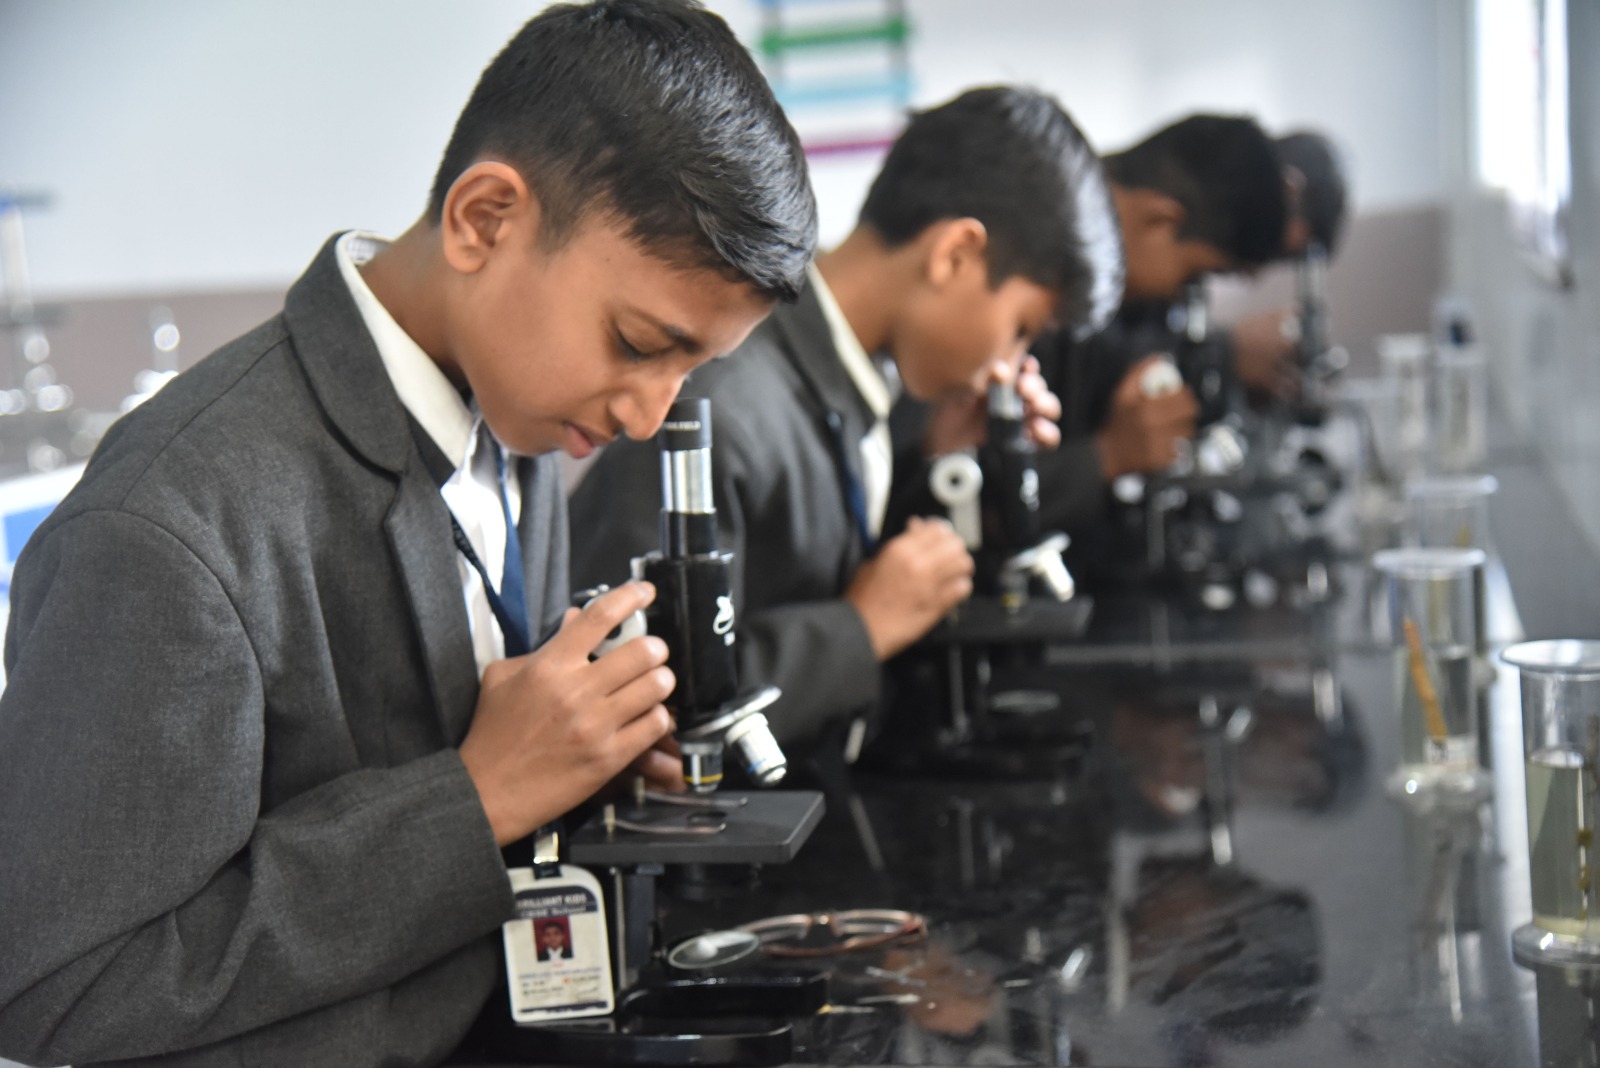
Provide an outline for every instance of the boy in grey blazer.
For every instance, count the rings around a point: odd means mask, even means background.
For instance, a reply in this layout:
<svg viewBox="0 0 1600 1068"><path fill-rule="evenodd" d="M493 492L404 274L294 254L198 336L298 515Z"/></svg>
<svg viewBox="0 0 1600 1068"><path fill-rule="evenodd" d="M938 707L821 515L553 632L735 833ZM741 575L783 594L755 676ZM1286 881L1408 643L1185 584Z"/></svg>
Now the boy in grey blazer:
<svg viewBox="0 0 1600 1068"><path fill-rule="evenodd" d="M289 294L282 314L210 356L112 429L76 489L29 542L15 570L0 743L0 1055L45 1064L359 1066L436 1065L450 1056L496 984L499 927L514 911L501 849L574 807L629 767L660 781L676 778L663 699L674 685L660 641L640 638L590 662L597 643L653 591L629 584L579 612L566 608L566 520L552 451L581 455L614 435L651 436L690 369L737 346L776 301L799 292L816 220L799 144L751 60L721 21L687 0L605 0L550 8L526 25L486 71L454 130L424 217L393 243L350 233L330 241Z"/></svg>
<svg viewBox="0 0 1600 1068"><path fill-rule="evenodd" d="M777 737L788 742L814 737L832 722L873 710L879 701L880 664L926 633L971 590L972 559L947 523L911 518L904 532L879 543L893 476L926 483L922 459L980 441L986 387L995 378L1017 378L1038 440L1053 444L1059 405L1025 357L1030 340L1050 326L1070 331L1104 322L1120 299L1122 263L1115 216L1098 158L1058 103L1026 88L975 89L911 119L874 182L856 228L838 248L818 257L807 293L758 328L736 358L706 366L692 376L685 390L712 398L716 423L713 445L720 544L742 565L736 584L744 677L783 687L783 698L769 713ZM613 582L627 574L628 559L654 546L659 495L654 455L641 446L618 442L601 456L572 496L573 529L587 532L573 547L575 582ZM895 461L887 435L892 379L935 407L922 448Z"/></svg>

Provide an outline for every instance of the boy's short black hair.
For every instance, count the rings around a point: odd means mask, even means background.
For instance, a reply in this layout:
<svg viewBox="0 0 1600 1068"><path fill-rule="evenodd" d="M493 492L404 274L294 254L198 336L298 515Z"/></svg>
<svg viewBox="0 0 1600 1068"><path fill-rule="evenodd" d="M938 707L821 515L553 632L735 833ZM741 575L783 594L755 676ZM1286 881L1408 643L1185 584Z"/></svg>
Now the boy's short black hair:
<svg viewBox="0 0 1600 1068"><path fill-rule="evenodd" d="M1282 165L1272 140L1254 119L1239 116L1193 115L1163 128L1127 150L1106 157L1106 170L1118 186L1153 190L1176 200L1186 214L1179 235L1212 245L1242 269L1261 266L1281 256L1287 216L1287 200Z"/></svg>
<svg viewBox="0 0 1600 1068"><path fill-rule="evenodd" d="M516 167L542 202L547 247L558 247L587 212L595 209L624 222L641 246L695 266L716 269L772 298L792 300L802 288L816 240L816 208L800 143L757 66L722 20L692 0L597 0L553 5L527 23L486 68L456 124L432 188L428 216L437 225L450 186L472 164L488 157Z"/></svg>
<svg viewBox="0 0 1600 1068"><path fill-rule="evenodd" d="M1066 112L1052 98L1028 88L986 87L967 91L948 103L914 115L891 149L864 202L859 221L894 248L912 241L929 226L944 219L975 218L987 228L989 273L994 285L1019 275L1059 293L1059 325L1083 334L1103 327L1120 303L1123 284L1123 258L1119 227L1099 158Z"/></svg>
<svg viewBox="0 0 1600 1068"><path fill-rule="evenodd" d="M1296 168L1305 181L1299 195L1299 214L1309 227L1311 239L1321 245L1330 256L1335 252L1346 216L1347 184L1345 171L1338 149L1329 138L1313 131L1297 131L1278 138L1275 143L1283 166Z"/></svg>

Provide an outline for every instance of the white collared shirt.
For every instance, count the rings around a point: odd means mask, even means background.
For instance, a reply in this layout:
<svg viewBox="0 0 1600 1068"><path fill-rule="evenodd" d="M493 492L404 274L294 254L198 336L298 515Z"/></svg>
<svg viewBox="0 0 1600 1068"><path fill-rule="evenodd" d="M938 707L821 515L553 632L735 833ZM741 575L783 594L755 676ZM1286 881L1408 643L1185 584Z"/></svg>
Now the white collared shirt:
<svg viewBox="0 0 1600 1068"><path fill-rule="evenodd" d="M830 335L841 362L874 416L873 424L859 445L868 530L874 539L880 536L893 474L893 457L888 420L893 401L893 392L887 378L861 344L814 263L808 267L809 278L830 331Z"/></svg>
<svg viewBox="0 0 1600 1068"><path fill-rule="evenodd" d="M496 460L480 415L465 400L439 367L398 324L368 287L358 268L389 242L373 235L354 231L344 234L337 243L335 259L402 403L455 468L440 492L497 588L501 585L508 532L499 494ZM505 657L504 637L477 572L458 551L456 557L479 676L489 663ZM520 486L516 478L506 478L507 499L514 522L520 518Z"/></svg>

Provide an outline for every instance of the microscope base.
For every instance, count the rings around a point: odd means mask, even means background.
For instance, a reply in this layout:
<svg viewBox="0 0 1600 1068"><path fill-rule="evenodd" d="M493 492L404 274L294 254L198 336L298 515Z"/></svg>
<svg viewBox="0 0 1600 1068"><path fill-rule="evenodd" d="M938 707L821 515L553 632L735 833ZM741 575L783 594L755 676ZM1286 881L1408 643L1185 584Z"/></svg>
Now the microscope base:
<svg viewBox="0 0 1600 1068"><path fill-rule="evenodd" d="M792 1020L812 1016L828 1002L826 975L816 972L757 971L679 979L650 975L620 997L618 1010L610 1017L511 1027L497 1036L490 1053L520 1063L706 1065L780 1065L793 1059Z"/></svg>
<svg viewBox="0 0 1600 1068"><path fill-rule="evenodd" d="M1050 689L996 689L994 679L1030 674L1052 647L1073 642L1085 633L1094 607L1087 597L1063 603L1036 598L1009 609L996 598L979 595L967 603L891 666L893 698L878 740L868 750L863 762L876 770L980 778L1048 778L1076 768L1088 744L1088 725Z"/></svg>
<svg viewBox="0 0 1600 1068"><path fill-rule="evenodd" d="M775 1066L792 1061L794 1049L793 1027L780 1020L726 1018L655 1018L620 1009L616 1017L520 1028L513 1044L495 1053L519 1063L593 1065L643 1064L664 1065L730 1065Z"/></svg>

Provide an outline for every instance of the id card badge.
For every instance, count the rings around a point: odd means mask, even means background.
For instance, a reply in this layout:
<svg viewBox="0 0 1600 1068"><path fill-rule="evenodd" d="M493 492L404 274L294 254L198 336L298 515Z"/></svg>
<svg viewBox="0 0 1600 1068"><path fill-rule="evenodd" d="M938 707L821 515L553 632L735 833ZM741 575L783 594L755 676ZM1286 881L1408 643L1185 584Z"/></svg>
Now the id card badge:
<svg viewBox="0 0 1600 1068"><path fill-rule="evenodd" d="M610 1014L614 1008L614 993L605 915L599 882L593 874L580 867L561 865L556 876L536 879L530 868L509 869L518 918L504 924L503 935L512 1017L518 1025Z"/></svg>

